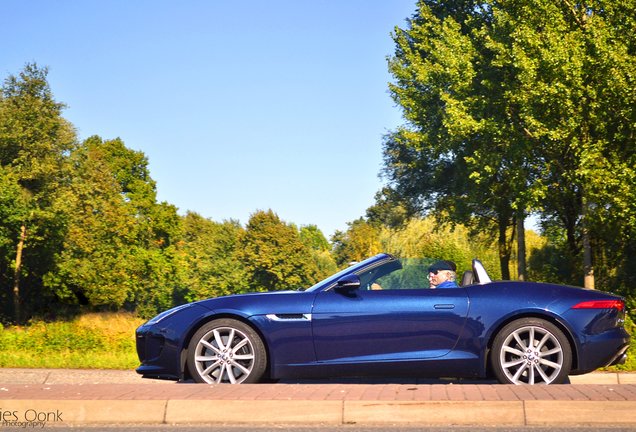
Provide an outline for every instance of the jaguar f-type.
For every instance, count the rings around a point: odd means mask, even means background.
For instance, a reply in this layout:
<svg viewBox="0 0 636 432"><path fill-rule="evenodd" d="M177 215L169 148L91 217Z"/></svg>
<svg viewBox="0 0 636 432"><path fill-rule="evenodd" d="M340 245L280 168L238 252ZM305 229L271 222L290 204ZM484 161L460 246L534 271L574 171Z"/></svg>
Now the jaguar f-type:
<svg viewBox="0 0 636 432"><path fill-rule="evenodd" d="M161 313L138 328L136 334L137 352L142 365L136 371L145 377L212 383L248 383L350 376L487 378L510 384L554 384L567 382L569 375L583 374L624 361L629 344L629 334L624 330L625 303L622 297L600 291L553 284L515 281L491 281L480 260L473 260L472 268L463 274L458 287L433 289L428 282L429 263L411 259L399 259L387 254L380 254L349 267L307 289L295 291L253 293L220 297L185 304Z"/></svg>

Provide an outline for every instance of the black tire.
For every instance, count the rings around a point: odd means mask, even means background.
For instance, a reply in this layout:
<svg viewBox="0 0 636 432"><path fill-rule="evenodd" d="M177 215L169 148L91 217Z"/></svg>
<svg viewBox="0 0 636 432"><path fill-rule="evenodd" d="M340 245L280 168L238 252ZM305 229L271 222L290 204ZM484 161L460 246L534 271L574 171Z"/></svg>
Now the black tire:
<svg viewBox="0 0 636 432"><path fill-rule="evenodd" d="M188 347L187 362L189 371L195 382L202 383L252 383L259 382L262 378L267 366L267 358L265 346L258 334L249 326L240 321L232 319L218 319L205 324L193 335Z"/></svg>
<svg viewBox="0 0 636 432"><path fill-rule="evenodd" d="M494 339L490 356L490 363L494 374L501 384L561 384L567 382L572 362L572 353L570 343L562 331L555 325L545 320L537 318L523 318L512 322L503 327Z"/></svg>

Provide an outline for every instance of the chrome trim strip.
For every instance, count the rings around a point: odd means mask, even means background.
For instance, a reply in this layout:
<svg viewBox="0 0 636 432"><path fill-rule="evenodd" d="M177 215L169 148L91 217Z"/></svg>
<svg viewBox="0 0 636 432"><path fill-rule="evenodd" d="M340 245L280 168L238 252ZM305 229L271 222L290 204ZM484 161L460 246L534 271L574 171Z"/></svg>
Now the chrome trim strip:
<svg viewBox="0 0 636 432"><path fill-rule="evenodd" d="M270 321L285 322L304 322L312 320L312 314L267 314L266 316Z"/></svg>

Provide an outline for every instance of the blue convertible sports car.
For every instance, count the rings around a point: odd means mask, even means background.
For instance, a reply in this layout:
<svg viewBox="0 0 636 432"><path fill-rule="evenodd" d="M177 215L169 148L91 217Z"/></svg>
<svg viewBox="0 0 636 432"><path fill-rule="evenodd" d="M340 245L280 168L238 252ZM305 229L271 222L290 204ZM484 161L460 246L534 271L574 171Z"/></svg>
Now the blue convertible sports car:
<svg viewBox="0 0 636 432"><path fill-rule="evenodd" d="M344 270L306 290L247 294L208 299L176 307L154 317L137 330L137 351L142 364L136 371L145 377L213 383L250 383L268 380L344 376L382 376L496 378L503 383L526 384L551 384L566 382L568 375L581 374L624 361L630 338L624 328L625 304L622 298L599 291L543 283L491 281L481 263L474 259L472 271L465 272L460 288L430 289L427 280L428 266L414 260L400 260L386 254L379 254Z"/></svg>

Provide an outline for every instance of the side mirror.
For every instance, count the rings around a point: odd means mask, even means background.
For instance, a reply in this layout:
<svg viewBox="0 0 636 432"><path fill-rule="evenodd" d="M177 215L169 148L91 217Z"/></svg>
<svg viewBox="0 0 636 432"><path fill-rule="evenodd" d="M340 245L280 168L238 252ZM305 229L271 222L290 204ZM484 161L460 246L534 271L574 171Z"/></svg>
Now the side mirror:
<svg viewBox="0 0 636 432"><path fill-rule="evenodd" d="M344 276L337 280L335 289L338 291L351 291L359 289L361 285L361 282L359 276L355 274L349 274Z"/></svg>

